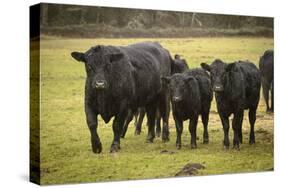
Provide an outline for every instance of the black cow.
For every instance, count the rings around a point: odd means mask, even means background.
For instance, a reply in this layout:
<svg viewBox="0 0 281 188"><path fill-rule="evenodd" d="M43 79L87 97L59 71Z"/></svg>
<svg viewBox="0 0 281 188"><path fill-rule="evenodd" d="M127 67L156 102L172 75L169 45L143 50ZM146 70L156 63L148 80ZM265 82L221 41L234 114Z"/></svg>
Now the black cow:
<svg viewBox="0 0 281 188"><path fill-rule="evenodd" d="M101 153L102 147L97 131L97 116L99 113L106 124L114 116L113 127L114 137L110 151L115 152L120 149L120 136L129 108L134 112L140 107L145 107L147 114L149 128L148 131L147 141L152 143L155 136L155 114L158 107L164 122L164 126L168 126L169 112L169 105L168 90L161 85L161 77L171 75L171 58L168 51L163 48L159 43L153 42L143 42L122 47L114 46L106 46L100 45L90 48L86 53L76 52L71 52L72 57L78 61L84 62L87 74L85 89L85 108L87 123L91 133L91 137L92 149L94 153Z"/></svg>
<svg viewBox="0 0 281 188"><path fill-rule="evenodd" d="M128 127L129 124L132 120L135 115L135 135L139 135L141 131L143 119L145 115L145 110L144 108L137 110L136 114L133 114L132 111L129 111L128 115L125 122L123 130L121 136L123 138L125 137ZM181 59L180 57L181 56L177 54L176 53L175 58L172 62L171 67L171 71L172 75L176 73L181 73L189 69L189 67L185 59ZM160 137L161 131L161 120L160 116L159 111L157 111L155 132L157 137ZM162 140L164 141L168 140L166 139Z"/></svg>
<svg viewBox="0 0 281 188"><path fill-rule="evenodd" d="M188 63L187 63L185 59L181 59L180 55L176 54L175 57L174 61L173 61L171 69L172 73L173 74L177 73L181 73L188 69L189 69Z"/></svg>
<svg viewBox="0 0 281 188"><path fill-rule="evenodd" d="M249 143L254 145L255 141L254 127L256 118L256 111L259 103L261 82L260 73L256 66L252 63L247 61L240 61L228 64L227 64L217 58L211 65L204 63L201 64L202 68L210 72L211 78L212 87L215 94L217 105L218 112L223 126L224 134L224 141L223 141L225 148L229 148L229 115L234 114L233 118L232 127L234 132L233 145L234 148L239 149L239 143L242 143L242 126L244 111L244 109L249 109L249 121L251 126L250 133Z"/></svg>
<svg viewBox="0 0 281 188"><path fill-rule="evenodd" d="M196 69L192 69L180 74L175 74L171 77L166 77L162 78L169 86L170 90L170 94L172 103L173 115L175 121L177 132L177 136L176 145L179 150L181 147L181 136L183 128L183 121L190 119L189 126L189 130L191 134L191 148L196 148L196 131L197 127L198 117L201 113L201 118L204 126L203 141L205 144L209 142L208 129L209 114L212 98L212 91L210 79L209 75L202 69L198 68Z"/></svg>
<svg viewBox="0 0 281 188"><path fill-rule="evenodd" d="M259 66L259 68L261 72L261 78L262 82L263 94L266 104L266 111L269 112L273 112L274 110L274 85L273 72L274 60L273 56L274 54L273 50L268 50L264 52L263 56L260 57ZM269 107L269 89L271 92L271 107Z"/></svg>

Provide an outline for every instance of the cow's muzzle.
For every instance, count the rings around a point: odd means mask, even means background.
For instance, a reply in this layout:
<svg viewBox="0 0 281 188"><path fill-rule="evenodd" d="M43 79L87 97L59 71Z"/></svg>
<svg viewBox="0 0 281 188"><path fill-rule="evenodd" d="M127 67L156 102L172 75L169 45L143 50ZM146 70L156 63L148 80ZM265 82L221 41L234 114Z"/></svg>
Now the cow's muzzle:
<svg viewBox="0 0 281 188"><path fill-rule="evenodd" d="M176 96L172 97L172 101L175 102L179 102L183 99L181 98L183 97Z"/></svg>
<svg viewBox="0 0 281 188"><path fill-rule="evenodd" d="M105 89L106 88L106 84L105 80L98 80L94 83L94 87L97 89Z"/></svg>
<svg viewBox="0 0 281 188"><path fill-rule="evenodd" d="M213 91L218 92L220 92L224 90L223 86L221 85L216 85L213 87Z"/></svg>

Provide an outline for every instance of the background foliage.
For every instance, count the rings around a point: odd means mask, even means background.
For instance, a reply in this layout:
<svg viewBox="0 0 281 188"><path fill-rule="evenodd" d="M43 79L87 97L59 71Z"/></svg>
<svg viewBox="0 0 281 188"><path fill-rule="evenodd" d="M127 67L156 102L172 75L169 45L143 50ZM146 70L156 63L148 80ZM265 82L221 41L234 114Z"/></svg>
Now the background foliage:
<svg viewBox="0 0 281 188"><path fill-rule="evenodd" d="M124 37L176 37L199 36L244 35L273 36L273 18L263 17L226 15L198 13L184 12L166 11L117 8L90 6L65 5L61 4L42 4L41 9L41 30L44 34L74 37Z"/></svg>

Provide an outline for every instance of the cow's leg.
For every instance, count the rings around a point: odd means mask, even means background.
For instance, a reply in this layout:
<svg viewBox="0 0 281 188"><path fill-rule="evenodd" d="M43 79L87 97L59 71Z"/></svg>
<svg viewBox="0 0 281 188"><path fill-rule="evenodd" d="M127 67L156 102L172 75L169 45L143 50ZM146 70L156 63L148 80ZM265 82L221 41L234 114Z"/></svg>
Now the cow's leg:
<svg viewBox="0 0 281 188"><path fill-rule="evenodd" d="M194 115L194 117L190 118L189 127L189 131L191 135L191 149L193 149L197 148L196 139L197 138L196 135L197 127L198 119L198 115Z"/></svg>
<svg viewBox="0 0 281 188"><path fill-rule="evenodd" d="M244 143L243 142L243 138L242 129L242 122L241 124L238 128L238 139L240 144Z"/></svg>
<svg viewBox="0 0 281 188"><path fill-rule="evenodd" d="M233 143L233 148L235 149L239 149L239 130L241 126L242 128L243 116L243 110L239 110L238 112L234 113L233 121L232 123L232 127L234 132Z"/></svg>
<svg viewBox="0 0 281 188"><path fill-rule="evenodd" d="M139 108L134 115L135 120L134 125L136 129L137 124L140 111Z"/></svg>
<svg viewBox="0 0 281 188"><path fill-rule="evenodd" d="M243 122L244 112L240 112L242 117L241 118L240 120L239 118L238 126L237 130L238 128L238 139L240 144L242 144L243 140L242 126Z"/></svg>
<svg viewBox="0 0 281 188"><path fill-rule="evenodd" d="M274 82L272 79L271 88L271 111L274 112Z"/></svg>
<svg viewBox="0 0 281 188"><path fill-rule="evenodd" d="M250 131L249 144L254 144L255 142L255 138L254 127L256 119L256 107L254 108L250 108L249 111L249 115L248 113L249 117L250 127Z"/></svg>
<svg viewBox="0 0 281 188"><path fill-rule="evenodd" d="M124 126L121 133L121 138L124 138L126 134L128 127L129 124L132 120L134 115L132 111L133 110L129 110L125 121Z"/></svg>
<svg viewBox="0 0 281 188"><path fill-rule="evenodd" d="M181 148L181 137L183 129L183 121L178 119L174 114L174 118L176 127L177 135L176 144L176 148L179 149Z"/></svg>
<svg viewBox="0 0 281 188"><path fill-rule="evenodd" d="M208 128L208 124L209 114L203 114L201 115L203 126L204 126L203 137L203 144L208 144L209 142Z"/></svg>
<svg viewBox="0 0 281 188"><path fill-rule="evenodd" d="M169 97L167 93L163 93L165 94L162 94L161 99L159 103L159 110L161 117L163 121L162 136L162 141L165 142L169 141L169 118L170 106Z"/></svg>
<svg viewBox="0 0 281 188"><path fill-rule="evenodd" d="M153 104L152 104L146 107L147 118L148 126L148 132L147 139L146 139L148 143L152 143L155 137L155 121L157 105L155 103Z"/></svg>
<svg viewBox="0 0 281 188"><path fill-rule="evenodd" d="M97 132L98 121L97 120L97 116L92 109L91 105L87 104L87 102L85 102L85 109L87 124L91 134L91 139L92 151L95 153L100 153L102 150L102 144L101 144L99 136Z"/></svg>
<svg viewBox="0 0 281 188"><path fill-rule="evenodd" d="M229 144L230 146L229 141L229 120L228 116L224 115L219 112L219 115L223 126L224 136L223 144L225 148L225 149L229 149Z"/></svg>
<svg viewBox="0 0 281 188"><path fill-rule="evenodd" d="M137 124L135 130L135 135L140 135L143 121L145 114L145 108L141 107L143 108L138 109L140 110L139 113L139 118L137 122Z"/></svg>
<svg viewBox="0 0 281 188"><path fill-rule="evenodd" d="M112 127L113 129L114 137L111 147L110 152L112 153L117 152L120 148L121 150L120 143L120 138L123 128L124 123L126 118L127 113L128 114L125 109L123 112L121 112L114 118Z"/></svg>
<svg viewBox="0 0 281 188"><path fill-rule="evenodd" d="M266 112L269 112L270 111L269 104L269 92L270 86L266 80L264 79L266 78L262 78L262 86L263 94L266 104Z"/></svg>
<svg viewBox="0 0 281 188"><path fill-rule="evenodd" d="M202 112L201 117L204 128L203 137L203 144L208 144L209 142L208 127L209 115L210 107L210 103L205 106L202 106L202 110L203 108Z"/></svg>
<svg viewBox="0 0 281 188"><path fill-rule="evenodd" d="M161 133L161 118L160 114L159 109L157 109L156 118L156 130L155 130L156 132L156 136L159 137L160 137Z"/></svg>

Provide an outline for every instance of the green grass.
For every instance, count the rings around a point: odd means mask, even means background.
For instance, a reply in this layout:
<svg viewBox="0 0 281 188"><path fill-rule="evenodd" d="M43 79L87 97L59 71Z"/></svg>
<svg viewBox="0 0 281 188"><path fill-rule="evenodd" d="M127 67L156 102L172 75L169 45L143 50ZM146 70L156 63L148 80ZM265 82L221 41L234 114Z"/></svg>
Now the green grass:
<svg viewBox="0 0 281 188"><path fill-rule="evenodd" d="M249 38L245 37L239 38L195 38L173 39L65 39L45 37L41 42L41 130L40 135L41 180L41 184L53 184L87 182L169 177L173 177L188 161L206 165L206 169L199 171L199 175L263 171L273 168L273 115L265 113L264 99L261 99L257 114L256 131L256 144L252 146L248 145L249 125L246 111L243 124L243 143L240 151L230 149L225 151L222 146L223 133L221 124L215 106L215 100L213 100L209 126L210 144L202 145L202 122L198 123L198 149L190 150L190 136L187 122L184 123L183 146L181 150L176 150L175 143L176 134L173 120L170 115L170 142L162 143L160 138L155 139L153 144L145 143L147 128L144 121L143 131L140 136L134 136L133 122L130 124L126 138L121 141L121 151L115 154L110 154L109 151L113 136L111 123L105 124L100 117L98 130L103 146L102 154L93 154L90 145L90 134L86 124L83 104L85 76L84 65L72 59L70 55L71 51L85 51L91 46L99 44L125 45L141 41L158 41L173 54L178 53L188 60L190 67L198 67L201 62L210 62L216 58L220 58L228 62L247 59L257 64L259 58L266 49L273 48L273 38ZM159 154L164 149L177 152L173 154ZM230 139L232 140L232 130L230 130Z"/></svg>

